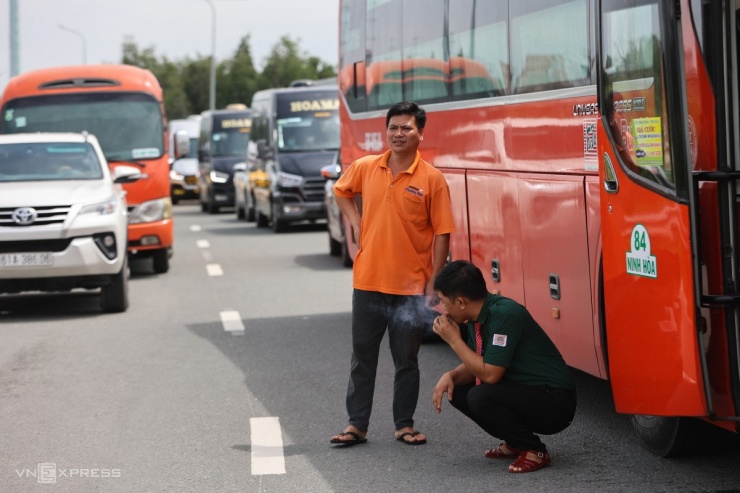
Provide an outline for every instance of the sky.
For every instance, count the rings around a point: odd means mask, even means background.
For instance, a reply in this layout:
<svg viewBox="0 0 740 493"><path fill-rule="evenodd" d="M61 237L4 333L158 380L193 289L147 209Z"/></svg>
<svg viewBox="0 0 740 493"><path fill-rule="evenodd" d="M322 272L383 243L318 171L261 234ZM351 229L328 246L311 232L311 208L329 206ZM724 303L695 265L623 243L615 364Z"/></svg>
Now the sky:
<svg viewBox="0 0 740 493"><path fill-rule="evenodd" d="M45 67L82 64L84 56L88 64L121 62L123 42L130 37L140 49L153 48L158 59L164 56L173 61L211 55L212 27L212 12L207 0L18 0L19 42L19 69L21 73ZM339 0L211 0L216 9L216 61L232 57L242 37L249 33L253 59L258 70L263 66L263 61L281 37L286 35L297 42L301 52L336 66L337 58ZM0 0L0 92L10 79L10 0ZM59 26L81 33L73 34Z"/></svg>

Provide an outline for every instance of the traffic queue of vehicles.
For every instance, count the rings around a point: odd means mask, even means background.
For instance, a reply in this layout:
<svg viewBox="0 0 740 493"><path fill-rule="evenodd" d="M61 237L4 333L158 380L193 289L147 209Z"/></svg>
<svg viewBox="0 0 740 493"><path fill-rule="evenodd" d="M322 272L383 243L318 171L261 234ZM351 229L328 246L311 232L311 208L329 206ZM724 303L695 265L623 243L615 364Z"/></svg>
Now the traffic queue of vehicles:
<svg viewBox="0 0 740 493"><path fill-rule="evenodd" d="M25 293L31 291L68 291L79 288L100 290L102 310L109 312L125 311L128 306L128 261L132 258L149 258L156 273L167 273L174 242L170 174L167 156L167 132L161 87L151 71L127 65L87 65L44 69L27 72L10 80L3 93L0 107L0 202L0 293ZM187 132L176 130L173 144L175 160L187 153Z"/></svg>

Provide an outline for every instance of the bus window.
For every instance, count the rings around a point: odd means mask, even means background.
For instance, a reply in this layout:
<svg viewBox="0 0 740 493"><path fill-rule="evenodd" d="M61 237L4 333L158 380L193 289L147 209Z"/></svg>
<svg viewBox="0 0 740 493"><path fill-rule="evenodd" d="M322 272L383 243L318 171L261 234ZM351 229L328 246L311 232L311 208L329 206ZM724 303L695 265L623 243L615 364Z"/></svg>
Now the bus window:
<svg viewBox="0 0 740 493"><path fill-rule="evenodd" d="M510 2L510 25L512 87L514 94L579 86L590 83L591 58L589 44L588 0L531 0L526 2Z"/></svg>
<svg viewBox="0 0 740 493"><path fill-rule="evenodd" d="M617 150L622 164L631 172L633 177L659 189L664 193L676 188L668 148L668 130L667 109L664 102L663 69L660 55L661 37L659 22L658 3L653 3L638 7L604 12L602 34L604 56L602 69L607 102L602 112L608 123L607 130Z"/></svg>
<svg viewBox="0 0 740 493"><path fill-rule="evenodd" d="M446 43L443 23L435 22L436 19L444 18L445 0L407 0L403 2L403 19L407 20L404 24L402 32L403 40L403 99L424 103L428 103L448 100L448 73L446 59ZM414 18L413 22L407 21Z"/></svg>
<svg viewBox="0 0 740 493"><path fill-rule="evenodd" d="M341 5L340 38L341 43L339 65L340 65L339 78L340 89L346 100L350 111L357 112L366 110L365 63L365 15L366 11L365 0L342 0Z"/></svg>
<svg viewBox="0 0 740 493"><path fill-rule="evenodd" d="M457 100L495 96L505 94L509 84L508 41L507 25L508 19L508 0L493 0L486 2L478 2L474 0L460 0L449 12L449 41L451 97Z"/></svg>
<svg viewBox="0 0 740 493"><path fill-rule="evenodd" d="M367 10L366 45L373 48L367 50L366 82L367 102L367 110L384 109L403 99L403 70L401 62L402 52L402 35L404 28L402 21L402 3L398 1L369 0L367 4Z"/></svg>

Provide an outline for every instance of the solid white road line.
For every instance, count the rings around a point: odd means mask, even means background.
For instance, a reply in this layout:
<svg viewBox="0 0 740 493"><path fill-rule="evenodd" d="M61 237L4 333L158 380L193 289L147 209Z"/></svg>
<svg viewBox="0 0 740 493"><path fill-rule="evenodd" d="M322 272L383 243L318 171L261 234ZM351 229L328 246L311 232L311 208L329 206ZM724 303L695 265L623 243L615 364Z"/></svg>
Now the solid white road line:
<svg viewBox="0 0 740 493"><path fill-rule="evenodd" d="M196 232L201 231L201 226L199 225L191 225L189 229L190 229L190 231Z"/></svg>
<svg viewBox="0 0 740 493"><path fill-rule="evenodd" d="M206 265L207 271L209 276L221 276L223 275L223 271L220 265L221 264L208 264Z"/></svg>
<svg viewBox="0 0 740 493"><path fill-rule="evenodd" d="M243 324L242 319L238 311L233 310L220 311L220 316L224 330L231 332L244 332L245 328Z"/></svg>
<svg viewBox="0 0 740 493"><path fill-rule="evenodd" d="M286 474L282 435L278 417L263 417L261 418L250 418L251 438L251 475Z"/></svg>
<svg viewBox="0 0 740 493"><path fill-rule="evenodd" d="M196 245L197 243L198 248L209 248L210 246L210 244L208 240L204 239L199 239L201 240L197 240Z"/></svg>

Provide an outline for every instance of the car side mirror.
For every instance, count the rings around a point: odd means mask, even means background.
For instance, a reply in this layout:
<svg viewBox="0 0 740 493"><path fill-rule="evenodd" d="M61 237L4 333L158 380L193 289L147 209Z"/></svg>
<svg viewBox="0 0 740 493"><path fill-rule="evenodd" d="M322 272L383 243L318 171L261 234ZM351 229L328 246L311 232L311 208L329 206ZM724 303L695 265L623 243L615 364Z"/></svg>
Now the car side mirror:
<svg viewBox="0 0 740 493"><path fill-rule="evenodd" d="M119 165L112 169L112 175L114 183L118 184L133 183L145 177L138 168L131 166Z"/></svg>
<svg viewBox="0 0 740 493"><path fill-rule="evenodd" d="M321 176L327 180L337 180L341 173L341 166L337 164L328 165L321 167L320 172Z"/></svg>

